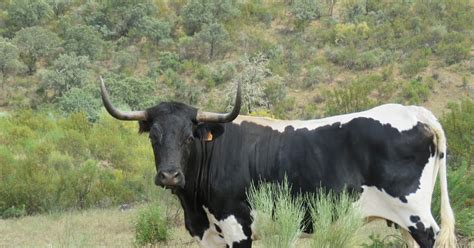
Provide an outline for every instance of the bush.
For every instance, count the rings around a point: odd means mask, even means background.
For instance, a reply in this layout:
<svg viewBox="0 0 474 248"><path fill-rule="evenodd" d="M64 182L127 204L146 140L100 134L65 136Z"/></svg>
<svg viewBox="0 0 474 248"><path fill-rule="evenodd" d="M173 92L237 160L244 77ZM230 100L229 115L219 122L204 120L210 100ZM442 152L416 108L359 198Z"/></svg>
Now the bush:
<svg viewBox="0 0 474 248"><path fill-rule="evenodd" d="M90 90L79 88L73 88L68 91L62 96L58 98L57 106L60 111L67 115L78 112L82 112L86 113L89 120L94 121L98 119L98 115L100 108L102 104L99 99L90 92Z"/></svg>
<svg viewBox="0 0 474 248"><path fill-rule="evenodd" d="M325 116L331 115L342 114L356 112L368 109L376 105L378 102L369 97L371 92L374 90L379 80L377 78L373 79L369 78L362 78L353 82L346 86L334 89L330 91L325 92L325 97L327 100L326 105Z"/></svg>
<svg viewBox="0 0 474 248"><path fill-rule="evenodd" d="M238 15L238 8L237 10L236 5L233 1L227 0L214 1L206 0L192 0L187 2L182 11L183 25L188 35L192 35L197 32L199 32L204 25L208 25L212 23L216 23L220 21L224 21Z"/></svg>
<svg viewBox="0 0 474 248"><path fill-rule="evenodd" d="M168 240L171 234L169 224L166 216L164 207L158 202L151 202L143 209L139 212L134 224L135 228L135 241L138 245L142 246L147 245L153 245L159 242Z"/></svg>
<svg viewBox="0 0 474 248"><path fill-rule="evenodd" d="M459 103L450 103L447 107L449 112L445 113L440 120L446 133L449 149L450 161L452 161L454 165L459 165L461 161L466 160L468 165L472 165L474 162L474 145L473 141L474 135L474 100L466 98Z"/></svg>
<svg viewBox="0 0 474 248"><path fill-rule="evenodd" d="M340 247L356 247L359 243L358 237L364 222L361 211L359 206L355 204L356 198L352 196L345 190L341 193L337 193L330 191L327 193L321 188L315 197L310 198L311 214L314 231L311 242L313 247L333 248Z"/></svg>
<svg viewBox="0 0 474 248"><path fill-rule="evenodd" d="M163 74L166 70L170 69L176 72L180 70L181 66L181 62L180 62L178 54L170 52L160 52L159 55L159 65L158 67L161 74Z"/></svg>
<svg viewBox="0 0 474 248"><path fill-rule="evenodd" d="M3 219L14 218L19 218L27 215L26 208L25 210L25 205L22 205L21 208L17 208L14 206L11 207L3 211L2 215L1 215Z"/></svg>
<svg viewBox="0 0 474 248"><path fill-rule="evenodd" d="M426 56L423 56L418 53L417 53L412 56L404 63L402 65L400 69L402 74L403 74L409 78L416 76L418 74L427 68L429 64L427 59Z"/></svg>
<svg viewBox="0 0 474 248"><path fill-rule="evenodd" d="M310 68L309 69L303 80L303 84L302 86L307 89L319 84L323 83L327 83L331 81L331 76L327 69L325 67L319 66L315 66Z"/></svg>
<svg viewBox="0 0 474 248"><path fill-rule="evenodd" d="M323 7L321 1L305 0L295 0L291 2L290 11L293 16L296 28L302 30L307 26L309 22L320 18L322 14L322 9Z"/></svg>
<svg viewBox="0 0 474 248"><path fill-rule="evenodd" d="M60 45L61 41L59 37L55 33L41 27L30 27L22 29L16 33L14 40L15 43L20 50L20 53L25 63L28 66L30 73L34 72L36 69L36 62L41 58L49 58L53 56L57 51Z"/></svg>
<svg viewBox="0 0 474 248"><path fill-rule="evenodd" d="M8 16L7 23L9 28L13 33L22 28L34 26L42 24L53 15L53 11L50 6L46 1L42 0L18 0L16 1L12 1L10 5L7 10Z"/></svg>
<svg viewBox="0 0 474 248"><path fill-rule="evenodd" d="M153 166L146 161L153 161L153 156L149 147L149 143L145 137L136 137L136 124L125 128L127 123L117 122L110 117L92 124L88 122L85 114L73 114L66 118L62 118L52 113L42 112L22 111L20 112L11 112L9 116L0 119L0 214L6 212L4 216L12 217L22 213L22 205L27 214L31 214L94 207L109 207L114 204L119 204L146 199L153 195L149 189L153 184L152 174Z"/></svg>
<svg viewBox="0 0 474 248"><path fill-rule="evenodd" d="M472 168L472 164L468 164L466 160L461 161L449 160L449 163L447 177L450 202L452 208L455 214L456 222L455 224L457 231L471 238L474 234L474 213L472 210L474 203L471 199L474 199L474 174ZM440 207L441 202L439 180L437 180L431 205L432 213L439 224L440 222ZM471 154L471 160L472 158L472 152Z"/></svg>
<svg viewBox="0 0 474 248"><path fill-rule="evenodd" d="M428 84L423 82L419 79L416 79L411 81L404 84L403 89L403 94L409 105L410 104L421 104L421 103L426 101L428 98L430 94L430 88Z"/></svg>
<svg viewBox="0 0 474 248"><path fill-rule="evenodd" d="M81 56L87 56L91 59L94 60L100 57L103 51L103 48L105 44L101 38L99 32L90 26L82 25L77 26L72 26L67 28L64 33L64 47L68 53L74 53Z"/></svg>
<svg viewBox="0 0 474 248"><path fill-rule="evenodd" d="M362 248L394 248L407 247L407 245L405 241L401 236L397 235L389 235L383 238L382 239L379 235L375 235L371 234L370 236L369 234L370 243L366 243L362 244Z"/></svg>
<svg viewBox="0 0 474 248"><path fill-rule="evenodd" d="M54 91L54 97L59 97L65 94L71 89L76 87L80 88L88 82L90 75L89 67L90 65L89 57L72 55L62 54L55 60L50 68L45 70L41 72L41 80L44 88ZM45 92L45 94L49 96L51 92Z"/></svg>
<svg viewBox="0 0 474 248"><path fill-rule="evenodd" d="M302 223L304 215L303 202L301 197L292 198L292 190L286 178L281 185L265 183L258 186L252 185L248 193L248 197L252 212L253 222L257 231L256 236L261 239L264 247L294 247L298 238L302 231Z"/></svg>
<svg viewBox="0 0 474 248"><path fill-rule="evenodd" d="M203 26L201 31L196 34L197 39L205 46L202 49L208 56L209 61L217 56L224 56L227 51L230 47L230 42L229 35L226 29L221 25L217 23L211 23Z"/></svg>

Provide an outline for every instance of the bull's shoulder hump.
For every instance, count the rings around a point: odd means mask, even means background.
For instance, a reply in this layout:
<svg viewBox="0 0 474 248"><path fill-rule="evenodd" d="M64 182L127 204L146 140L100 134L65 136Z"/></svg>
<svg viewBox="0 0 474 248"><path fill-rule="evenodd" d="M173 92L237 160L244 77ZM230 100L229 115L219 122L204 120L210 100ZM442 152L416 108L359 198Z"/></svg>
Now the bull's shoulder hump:
<svg viewBox="0 0 474 248"><path fill-rule="evenodd" d="M281 120L264 117L260 117L240 115L232 122L239 125L246 122L271 128L282 133L289 125L295 129L304 129L313 130L323 126L331 125L337 123L342 125L356 118L365 118L375 120L384 125L389 124L400 131L411 130L419 121L426 122L422 119L428 116L430 119L434 117L431 112L422 107L414 106L406 106L398 104L384 104L365 111L333 116L319 119L307 120Z"/></svg>

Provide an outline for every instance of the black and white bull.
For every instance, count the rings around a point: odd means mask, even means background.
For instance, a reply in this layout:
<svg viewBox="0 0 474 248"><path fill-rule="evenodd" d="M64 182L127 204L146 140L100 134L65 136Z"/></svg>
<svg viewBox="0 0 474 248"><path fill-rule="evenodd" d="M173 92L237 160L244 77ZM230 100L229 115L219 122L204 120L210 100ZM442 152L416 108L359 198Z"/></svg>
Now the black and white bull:
<svg viewBox="0 0 474 248"><path fill-rule="evenodd" d="M196 238L202 247L252 247L252 221L246 191L252 183L261 181L280 182L286 175L290 184L301 193L314 192L320 187L337 191L346 188L361 192L359 201L366 219L382 218L398 224L403 230L409 241L422 247L454 247L456 242L454 234L454 218L448 197L446 173L446 142L444 133L440 124L431 112L421 107L392 104L383 105L366 111L320 119L303 121L299 120L285 121L259 117L239 116L241 101L239 84L234 110L226 114L203 112L193 107L178 102L163 102L144 111L123 112L115 109L109 101L106 89L102 80L101 89L104 105L110 114L119 120L139 120L140 132L148 132L154 153L157 174L155 181L157 185L169 188L179 199L184 210L186 228L192 236ZM434 219L430 209L432 194L438 172L441 186L441 230Z"/></svg>

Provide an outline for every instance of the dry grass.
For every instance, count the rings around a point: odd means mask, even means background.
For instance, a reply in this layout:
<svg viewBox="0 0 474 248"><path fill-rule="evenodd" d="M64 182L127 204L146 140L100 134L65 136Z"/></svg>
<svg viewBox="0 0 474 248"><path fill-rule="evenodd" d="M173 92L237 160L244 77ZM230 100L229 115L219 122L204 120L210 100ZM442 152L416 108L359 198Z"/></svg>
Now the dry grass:
<svg viewBox="0 0 474 248"><path fill-rule="evenodd" d="M86 211L44 215L32 216L16 219L0 220L0 247L134 247L134 238L133 221L140 206L139 207L123 212L116 209L94 209ZM188 233L185 229L183 224L173 229L171 240L167 243L160 243L154 247L199 247L195 241ZM395 233L395 230L384 227L384 223L371 223L365 226L368 231L363 233L375 231L380 234ZM310 239L299 239L296 247L307 247ZM263 247L260 241L256 241L254 247Z"/></svg>
<svg viewBox="0 0 474 248"><path fill-rule="evenodd" d="M123 212L116 209L93 209L87 211L45 215L32 216L16 219L0 220L0 247L134 247L134 238L133 221L140 206L136 208ZM180 221L181 225L173 228L171 240L166 243L158 243L155 247L175 248L182 247L188 247L195 248L199 247L197 243L184 228L182 218ZM389 235L397 235L398 231L393 228L386 227L385 221L375 221L366 224L361 232L365 235L361 238L363 242L369 242L368 236L372 233L378 234L382 237ZM300 238L297 242L296 247L310 247L310 238ZM264 248L263 244L259 241L255 241L253 246L259 248Z"/></svg>

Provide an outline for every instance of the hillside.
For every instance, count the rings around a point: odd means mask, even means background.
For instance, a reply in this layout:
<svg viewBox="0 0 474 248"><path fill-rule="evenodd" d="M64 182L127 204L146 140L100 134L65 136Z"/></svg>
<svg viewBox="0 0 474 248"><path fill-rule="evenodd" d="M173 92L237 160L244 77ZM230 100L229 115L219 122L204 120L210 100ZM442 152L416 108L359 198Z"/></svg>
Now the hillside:
<svg viewBox="0 0 474 248"><path fill-rule="evenodd" d="M249 2L236 4L231 1L122 1L118 4L110 2L50 0L46 1L1 1L0 27L2 54L2 91L0 105L6 109L29 108L55 108L66 114L80 110L86 111L91 119L95 119L101 103L97 99L97 82L100 75L104 76L117 102L132 109L144 108L161 100L177 100L211 110L223 110L229 100L218 96L226 96L232 82L238 80L246 82L255 77L247 98L253 112L265 112L278 118L311 118L367 108L376 104L391 102L425 105L440 115L448 101L473 96L472 28L473 24L472 7L467 0L448 4L442 1L402 3L390 1L339 1L332 7L325 2L294 1L290 3L274 1ZM334 101L341 92L332 92L356 84L360 85L357 99L346 100L364 102L362 106ZM350 109L327 111L331 104L353 105Z"/></svg>

